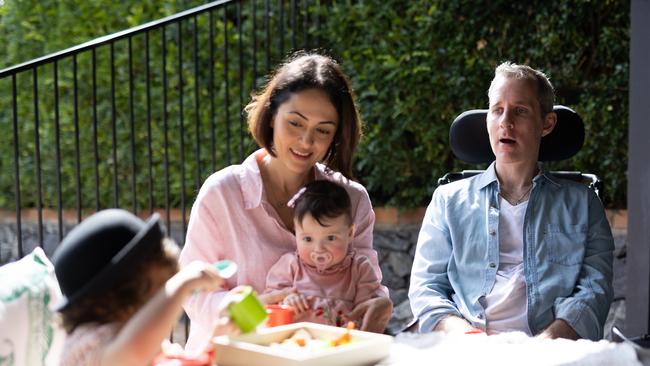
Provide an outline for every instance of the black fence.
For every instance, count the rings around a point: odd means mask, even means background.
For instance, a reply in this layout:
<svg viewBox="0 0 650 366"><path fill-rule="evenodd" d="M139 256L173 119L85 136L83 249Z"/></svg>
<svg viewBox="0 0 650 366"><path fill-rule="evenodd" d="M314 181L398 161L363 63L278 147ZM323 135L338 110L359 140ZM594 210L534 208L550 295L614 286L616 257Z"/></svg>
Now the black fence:
<svg viewBox="0 0 650 366"><path fill-rule="evenodd" d="M160 209L170 231L174 212L181 217L176 237L183 239L191 203L203 180L214 171L241 160L256 147L248 134L243 109L253 91L264 83L267 72L293 50L317 48L319 41L317 37L322 8L319 1L222 1L214 2L127 30L102 37L68 49L14 66L0 71L0 125L7 129L0 136L0 145L8 149L1 155L0 206L16 230L15 240L10 250L0 250L0 265L19 258L36 245L45 247L44 222L49 214L56 223L54 246L62 239L68 229L90 213L109 207L121 207L146 216ZM28 230L35 238L25 239ZM28 219L33 229L26 229Z"/></svg>

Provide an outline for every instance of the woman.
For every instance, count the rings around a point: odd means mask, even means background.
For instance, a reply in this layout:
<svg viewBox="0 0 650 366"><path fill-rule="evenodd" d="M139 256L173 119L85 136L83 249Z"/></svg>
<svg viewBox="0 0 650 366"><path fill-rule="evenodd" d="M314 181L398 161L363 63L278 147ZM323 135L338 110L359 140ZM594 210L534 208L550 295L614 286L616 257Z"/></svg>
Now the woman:
<svg viewBox="0 0 650 366"><path fill-rule="evenodd" d="M233 165L213 174L205 181L192 208L186 241L180 258L181 266L196 260L212 262L223 259L231 259L239 265L238 274L226 282L228 288L243 284L251 285L259 294L264 291L267 272L282 255L296 250L292 208L286 204L302 186L314 180L325 179L335 181L344 186L351 198L354 224L357 230L352 244L359 254L367 256L381 280L376 251L372 247L374 215L366 188L352 180L352 158L361 135L361 123L349 81L335 61L328 57L316 54L299 54L281 66L262 92L255 96L247 108L249 128L255 140L263 148L251 154L241 165ZM193 350L209 336L219 304L227 291L197 294L185 304L185 309L192 321L192 325L186 348ZM348 316L361 321L361 329L379 332L383 331L391 315L392 306L384 286L385 296L371 299L358 305ZM274 303L282 300L289 293L263 298L266 303Z"/></svg>

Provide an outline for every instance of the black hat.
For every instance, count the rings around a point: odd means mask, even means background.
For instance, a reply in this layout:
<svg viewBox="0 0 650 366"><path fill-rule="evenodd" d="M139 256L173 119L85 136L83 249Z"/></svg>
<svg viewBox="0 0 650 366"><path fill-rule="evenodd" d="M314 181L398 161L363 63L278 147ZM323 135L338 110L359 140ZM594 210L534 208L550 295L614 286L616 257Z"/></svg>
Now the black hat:
<svg viewBox="0 0 650 366"><path fill-rule="evenodd" d="M146 253L153 250L159 246L164 235L159 223L159 214L154 214L145 222L130 212L120 209L108 209L96 213L84 220L67 235L53 254L53 262L57 279L61 289L63 297L57 305L55 310L60 311L90 294L95 294L108 289L119 279L132 268L133 264Z"/></svg>

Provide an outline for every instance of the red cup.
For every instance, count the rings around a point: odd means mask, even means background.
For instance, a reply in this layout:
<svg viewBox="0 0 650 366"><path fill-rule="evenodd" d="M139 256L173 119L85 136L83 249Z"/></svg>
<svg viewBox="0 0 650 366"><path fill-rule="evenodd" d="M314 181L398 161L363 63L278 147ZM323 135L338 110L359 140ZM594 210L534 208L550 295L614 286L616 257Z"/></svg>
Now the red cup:
<svg viewBox="0 0 650 366"><path fill-rule="evenodd" d="M272 305L267 305L266 308L268 316L266 324L268 327L272 327L294 323L293 322L294 311L292 307L288 305L278 304Z"/></svg>

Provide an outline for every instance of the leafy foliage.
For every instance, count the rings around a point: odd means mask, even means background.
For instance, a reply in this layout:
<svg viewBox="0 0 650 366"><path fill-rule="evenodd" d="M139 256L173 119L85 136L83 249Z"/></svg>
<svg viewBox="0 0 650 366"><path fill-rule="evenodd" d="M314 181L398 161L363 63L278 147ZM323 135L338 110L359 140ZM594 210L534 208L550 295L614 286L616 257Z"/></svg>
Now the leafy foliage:
<svg viewBox="0 0 650 366"><path fill-rule="evenodd" d="M263 83L265 73L292 49L318 45L339 59L352 80L367 130L357 158L357 176L367 187L375 205L420 206L427 203L439 177L447 171L478 168L455 161L448 146L448 127L461 111L487 106L486 92L496 65L507 59L545 70L557 89L557 103L573 107L585 120L587 137L582 151L573 159L552 165L553 169L579 170L598 174L605 183L604 202L609 207L625 207L628 102L629 2L618 0L595 1L583 0L513 2L498 0L481 3L465 0L299 1L295 24L291 19L290 2L271 2L253 1L233 2L228 7L184 21L180 29L174 24L131 38L132 70L129 74L128 40L115 41L112 64L109 44L96 48L96 90L93 86L92 51L77 54L78 113L75 117L73 58L57 60L57 83L55 88L53 63L37 68L39 133L35 134L33 72L22 72L16 77L21 206L34 208L38 203L37 181L41 179L42 205L56 208L60 189L63 207L132 207L188 206L200 183L213 171L235 162L255 148L243 125L242 107L247 103L250 92ZM201 1L163 0L111 2L99 1L7 0L0 8L0 69L200 5ZM0 147L0 207L12 207L15 203L12 77L0 79ZM149 42L150 96L147 100L145 49ZM58 95L59 153L57 148L55 89ZM80 167L74 166L78 131ZM167 40L163 73L162 33ZM113 94L111 64L115 74ZM93 109L93 89L98 103ZM194 63L194 39L198 57ZM210 25L214 36L210 45Z"/></svg>
<svg viewBox="0 0 650 366"><path fill-rule="evenodd" d="M580 153L570 160L553 164L552 169L579 170L598 174L605 183L604 202L610 206L625 207L628 101L629 2L576 0L515 2L507 1L474 2L465 0L413 1L386 0L382 1L336 2L325 10L326 19L321 28L322 38L341 59L353 80L364 120L367 124L366 137L357 161L358 176L366 184L376 204L387 204L400 207L419 206L427 203L439 177L451 170L478 168L455 161L447 145L448 128L455 117L464 110L487 107L486 93L496 65L507 60L528 64L548 73L556 89L556 103L570 106L582 116L586 124L586 142Z"/></svg>
<svg viewBox="0 0 650 366"><path fill-rule="evenodd" d="M282 33L284 44L278 44L275 29L290 28L289 7L276 4L269 8L269 22L262 22L263 11L252 7L262 3L232 2L196 16L107 44L39 66L35 71L23 71L16 76L17 132L21 206L100 208L116 206L138 210L157 207L188 207L202 181L215 170L236 162L255 148L246 128L242 111L251 91L264 80L265 69L284 57L284 53L297 42L306 43L299 13L294 31ZM0 51L0 58L9 66L104 35L155 20L200 5L199 1L100 2L70 1L25 1L6 3L0 10L0 33L3 39L11 39L10 46ZM0 135L1 170L14 173L12 77L0 78L0 124L8 133ZM11 207L15 200L13 173L0 178L0 207ZM38 95L38 107L33 103L35 91ZM78 154L80 166L74 165Z"/></svg>

